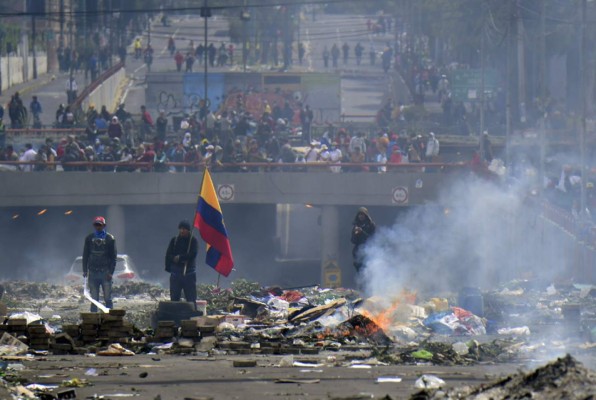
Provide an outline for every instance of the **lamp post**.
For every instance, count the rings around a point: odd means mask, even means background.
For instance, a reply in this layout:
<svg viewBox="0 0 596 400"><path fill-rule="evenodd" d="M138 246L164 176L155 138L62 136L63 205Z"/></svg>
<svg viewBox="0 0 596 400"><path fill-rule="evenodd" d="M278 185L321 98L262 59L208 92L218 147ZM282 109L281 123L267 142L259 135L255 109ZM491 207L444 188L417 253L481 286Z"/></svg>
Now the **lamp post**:
<svg viewBox="0 0 596 400"><path fill-rule="evenodd" d="M2 51L4 47L4 39L5 33L3 28L0 28L0 95L2 95L2 72L1 65Z"/></svg>
<svg viewBox="0 0 596 400"><path fill-rule="evenodd" d="M31 41L32 49L32 55L33 75L33 79L37 79L37 70L36 49L35 51L36 45L36 19L35 17L36 15L34 11L31 15L32 33L32 43Z"/></svg>
<svg viewBox="0 0 596 400"><path fill-rule="evenodd" d="M247 24L250 19L250 13L245 9L243 9L241 13L240 18L242 22L243 28L243 47L242 51L243 63L243 72L246 72L247 61L248 57L248 52L246 46L247 35L246 28ZM246 2L245 0L245 4L246 6Z"/></svg>
<svg viewBox="0 0 596 400"><path fill-rule="evenodd" d="M586 26L587 0L581 0L580 42L579 63L580 74L581 112L581 125L579 142L580 148L581 179L580 200L581 215L585 218L587 205L586 182L586 120L587 116L586 89L586 85L587 81L586 76L586 68L585 64L586 46L587 42L586 37Z"/></svg>
<svg viewBox="0 0 596 400"><path fill-rule="evenodd" d="M205 110L208 108L208 18L212 16L211 10L208 6L208 0L204 0L203 6L200 11L200 16L204 18L204 96L203 98Z"/></svg>

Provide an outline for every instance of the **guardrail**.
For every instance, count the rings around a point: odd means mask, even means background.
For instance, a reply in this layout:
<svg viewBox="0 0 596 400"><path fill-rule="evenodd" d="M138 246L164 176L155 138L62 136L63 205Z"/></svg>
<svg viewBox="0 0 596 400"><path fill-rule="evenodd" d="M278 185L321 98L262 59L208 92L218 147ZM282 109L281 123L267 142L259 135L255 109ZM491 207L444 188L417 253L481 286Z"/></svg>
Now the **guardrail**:
<svg viewBox="0 0 596 400"><path fill-rule="evenodd" d="M22 134L36 134L40 136L44 134L62 133L71 134L77 134L85 132L84 128L71 127L69 128L42 128L44 129L39 128L27 127L29 128L11 129L6 129L6 133L15 136Z"/></svg>
<svg viewBox="0 0 596 400"><path fill-rule="evenodd" d="M94 90L102 84L108 79L122 68L124 68L124 65L121 61L106 70L100 74L98 78L89 84L76 98L71 105L76 109L77 109L81 106L84 99L88 97Z"/></svg>
<svg viewBox="0 0 596 400"><path fill-rule="evenodd" d="M417 163L395 164L363 163L322 163L318 162L308 163L282 163L270 162L224 163L206 166L205 163L179 162L154 163L148 162L102 162L98 161L92 162L87 161L67 162L55 161L51 162L31 161L0 161L0 165L18 167L22 166L45 167L44 171L51 171L59 167L66 168L85 168L84 170L91 172L101 172L110 167L117 168L151 171L156 167L175 168L191 168L193 172L202 171L207 167L212 172L222 171L229 172L265 172L269 171L286 172L332 172L329 167L337 167L346 168L345 173L352 172L377 173L379 168L383 168L388 171L409 173L414 172L439 173L471 169L469 164L464 162L452 163Z"/></svg>
<svg viewBox="0 0 596 400"><path fill-rule="evenodd" d="M596 225L589 220L576 218L568 211L557 206L547 201L543 201L541 205L543 216L560 227L567 232L572 235L578 240L584 243L592 248L596 248Z"/></svg>

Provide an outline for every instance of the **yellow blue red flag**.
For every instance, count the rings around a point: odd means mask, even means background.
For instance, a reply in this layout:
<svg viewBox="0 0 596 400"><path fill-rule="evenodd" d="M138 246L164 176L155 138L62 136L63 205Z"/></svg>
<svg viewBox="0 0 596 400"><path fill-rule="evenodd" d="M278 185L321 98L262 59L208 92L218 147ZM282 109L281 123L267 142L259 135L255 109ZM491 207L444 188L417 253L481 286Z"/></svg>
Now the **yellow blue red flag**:
<svg viewBox="0 0 596 400"><path fill-rule="evenodd" d="M197 228L202 238L207 244L206 263L222 275L226 277L230 274L233 268L234 264L230 243L224 223L221 209L209 171L205 169L204 175L194 220L194 227Z"/></svg>

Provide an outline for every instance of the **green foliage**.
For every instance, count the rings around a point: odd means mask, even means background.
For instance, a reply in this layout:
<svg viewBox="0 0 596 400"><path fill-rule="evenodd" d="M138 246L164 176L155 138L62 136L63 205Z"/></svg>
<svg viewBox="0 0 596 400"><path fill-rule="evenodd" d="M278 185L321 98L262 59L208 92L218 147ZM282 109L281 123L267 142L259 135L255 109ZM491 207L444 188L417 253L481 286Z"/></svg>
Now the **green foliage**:
<svg viewBox="0 0 596 400"><path fill-rule="evenodd" d="M248 296L252 293L256 292L260 289L260 285L255 282L251 282L244 279L239 279L232 282L230 288L226 289L219 288L215 285L209 284L203 284L197 285L197 298L203 300L207 300L207 309L209 313L225 311L226 312L230 311L230 309L235 297L244 297Z"/></svg>

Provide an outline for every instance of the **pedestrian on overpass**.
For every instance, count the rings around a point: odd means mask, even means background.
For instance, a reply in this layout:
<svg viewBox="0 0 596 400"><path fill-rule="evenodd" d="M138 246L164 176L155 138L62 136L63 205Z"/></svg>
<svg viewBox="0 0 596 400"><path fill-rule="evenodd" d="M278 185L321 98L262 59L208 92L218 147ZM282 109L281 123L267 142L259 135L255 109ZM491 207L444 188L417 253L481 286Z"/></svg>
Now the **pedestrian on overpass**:
<svg viewBox="0 0 596 400"><path fill-rule="evenodd" d="M338 46L336 45L338 44L333 44L331 51L331 52L333 67L336 68L338 67L338 60L340 55L340 51Z"/></svg>
<svg viewBox="0 0 596 400"><path fill-rule="evenodd" d="M76 80L74 76L70 76L67 80L66 85L67 103L68 105L72 104L77 97L78 87Z"/></svg>
<svg viewBox="0 0 596 400"><path fill-rule="evenodd" d="M29 107L31 115L33 116L33 127L36 128L41 128L40 114L42 113L42 107L39 101L38 100L37 96L33 96Z"/></svg>
<svg viewBox="0 0 596 400"><path fill-rule="evenodd" d="M170 55L173 56L175 51L176 51L176 48L173 36L170 36L169 40L168 38L168 50L170 51ZM194 51L194 50L195 49L191 50Z"/></svg>
<svg viewBox="0 0 596 400"><path fill-rule="evenodd" d="M144 140L150 137L154 126L153 120L150 114L147 110L145 105L141 105L141 138Z"/></svg>
<svg viewBox="0 0 596 400"><path fill-rule="evenodd" d="M327 47L328 46L325 46L323 51L323 55L324 67L327 68L328 68L328 64L330 55L330 53Z"/></svg>
<svg viewBox="0 0 596 400"><path fill-rule="evenodd" d="M175 55L174 58L176 66L177 71L180 72L181 72L182 65L184 62L185 58L183 54L178 50Z"/></svg>
<svg viewBox="0 0 596 400"><path fill-rule="evenodd" d="M345 66L348 62L349 52L349 46L346 41L343 45L342 47L343 55L343 63Z"/></svg>

